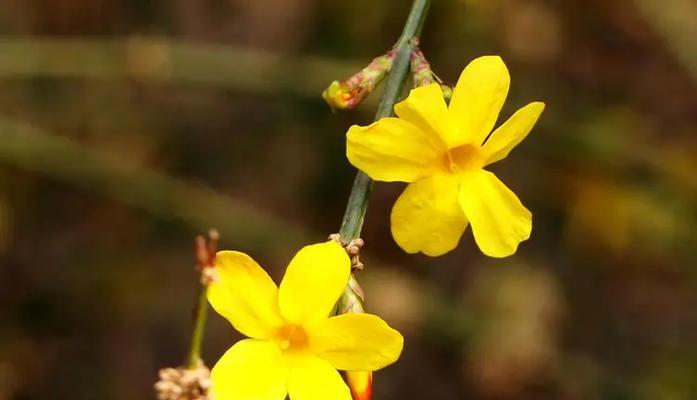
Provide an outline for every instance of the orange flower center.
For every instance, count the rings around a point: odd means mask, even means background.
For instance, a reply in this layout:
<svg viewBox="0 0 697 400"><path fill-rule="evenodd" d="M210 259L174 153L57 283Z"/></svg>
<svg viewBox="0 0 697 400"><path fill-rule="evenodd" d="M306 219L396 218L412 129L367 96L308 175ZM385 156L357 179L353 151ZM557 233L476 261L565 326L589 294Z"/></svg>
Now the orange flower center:
<svg viewBox="0 0 697 400"><path fill-rule="evenodd" d="M479 169L483 167L483 160L479 147L470 144L466 144L449 150L442 156L442 166L447 172L456 173L475 169Z"/></svg>
<svg viewBox="0 0 697 400"><path fill-rule="evenodd" d="M307 334L301 326L295 325L283 325L276 333L276 339L280 348L285 351L295 351L307 349L309 342Z"/></svg>

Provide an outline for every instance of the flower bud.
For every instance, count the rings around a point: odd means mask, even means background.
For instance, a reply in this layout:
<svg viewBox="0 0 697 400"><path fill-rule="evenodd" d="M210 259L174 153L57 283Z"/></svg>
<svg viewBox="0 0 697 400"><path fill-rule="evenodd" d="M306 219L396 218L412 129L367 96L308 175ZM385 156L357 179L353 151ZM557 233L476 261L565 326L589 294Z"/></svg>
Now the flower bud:
<svg viewBox="0 0 697 400"><path fill-rule="evenodd" d="M429 63L418 46L414 46L410 58L411 70L413 77L413 82L415 87L425 86L433 83L436 81Z"/></svg>
<svg viewBox="0 0 697 400"><path fill-rule="evenodd" d="M376 58L367 66L360 71L344 81L333 81L329 86L321 95L333 110L340 109L352 109L357 107L369 93L370 94L381 81L390 69L395 56L394 50L390 50L389 52L382 56Z"/></svg>
<svg viewBox="0 0 697 400"><path fill-rule="evenodd" d="M372 394L372 372L368 371L346 371L347 382L354 400L371 400Z"/></svg>
<svg viewBox="0 0 697 400"><path fill-rule="evenodd" d="M453 89L449 86L443 84L442 82L433 72L429 63L418 46L418 43L415 43L414 48L411 54L410 62L413 79L414 87L425 86L436 82L440 84L444 97L448 102L452 96Z"/></svg>
<svg viewBox="0 0 697 400"><path fill-rule="evenodd" d="M447 85L441 84L441 87L445 100L449 102L452 96L453 91L452 87L451 87Z"/></svg>

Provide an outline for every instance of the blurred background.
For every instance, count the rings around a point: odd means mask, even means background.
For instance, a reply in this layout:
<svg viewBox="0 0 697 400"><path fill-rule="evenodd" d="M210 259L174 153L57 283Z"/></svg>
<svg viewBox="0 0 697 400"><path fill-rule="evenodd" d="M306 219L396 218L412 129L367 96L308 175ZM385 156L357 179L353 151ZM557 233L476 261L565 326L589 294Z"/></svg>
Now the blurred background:
<svg viewBox="0 0 697 400"><path fill-rule="evenodd" d="M355 111L332 114L319 95L330 80L344 79L394 44L410 6L406 1L232 0L30 0L1 2L0 11L0 399L150 399L158 368L184 363L197 287L192 238L214 226L221 232L223 248L247 251L278 280L295 250L337 231L355 172L344 158L344 133L351 124L371 122L378 94ZM548 107L530 137L493 169L534 214L534 232L514 257L496 261L480 254L468 229L457 250L439 259L404 254L389 235L389 212L403 185L377 184L371 201L364 230L366 271L358 276L367 293L367 307L403 332L407 341L401 362L375 374L375 399L697 399L697 141L697 3L691 0L544 0L433 1L421 44L434 69L447 82L455 82L463 66L478 55L501 54L511 70L512 88L501 119L532 100L544 100ZM209 366L239 337L225 320L212 313L203 352Z"/></svg>

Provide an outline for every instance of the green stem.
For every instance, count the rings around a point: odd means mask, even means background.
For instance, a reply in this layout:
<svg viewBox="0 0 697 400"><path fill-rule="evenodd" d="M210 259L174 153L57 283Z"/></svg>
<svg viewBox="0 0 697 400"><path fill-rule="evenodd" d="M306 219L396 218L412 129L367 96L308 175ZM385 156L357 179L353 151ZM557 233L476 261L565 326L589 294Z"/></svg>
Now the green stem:
<svg viewBox="0 0 697 400"><path fill-rule="evenodd" d="M392 116L394 105L397 101L401 93L409 72L410 58L413 46L413 39L419 37L431 0L414 0L412 7L400 37L395 45L396 55L391 69L389 73L375 119ZM354 181L340 230L340 234L343 240L347 241L359 237L361 231L370 193L372 189L372 180L363 172L359 171Z"/></svg>
<svg viewBox="0 0 697 400"><path fill-rule="evenodd" d="M395 45L396 55L389 73L376 115L375 120L392 116L394 106L402 92L404 84L408 77L410 66L410 61L414 40L420 35L430 2L430 0L414 0L408 17L400 37ZM342 239L347 242L360 236L363 223L373 182L364 172L358 170L349 198L339 233ZM351 273L350 280L337 304L336 313L354 312L358 313L363 312L363 300L356 290L360 288L355 276Z"/></svg>
<svg viewBox="0 0 697 400"><path fill-rule="evenodd" d="M198 368L201 364L201 348L204 335L208 309L207 292L207 285L201 285L196 308L194 312L194 325L186 366L189 369Z"/></svg>

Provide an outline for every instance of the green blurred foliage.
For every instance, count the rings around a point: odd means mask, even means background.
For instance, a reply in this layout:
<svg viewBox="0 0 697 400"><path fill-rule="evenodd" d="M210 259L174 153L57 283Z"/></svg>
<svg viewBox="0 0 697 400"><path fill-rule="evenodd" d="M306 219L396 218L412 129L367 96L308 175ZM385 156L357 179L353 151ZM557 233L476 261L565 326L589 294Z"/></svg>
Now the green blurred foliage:
<svg viewBox="0 0 697 400"><path fill-rule="evenodd" d="M30 1L4 2L0 12L0 399L96 399L149 398L158 367L180 365L185 355L197 282L193 266L192 238L209 227L220 228L224 248L246 250L278 279L294 250L337 230L354 173L344 158L344 133L350 124L371 121L375 99L355 111L332 115L318 94L332 79L341 79L389 48L401 30L408 6L398 0L341 2L260 0L162 1ZM693 399L697 369L697 229L697 49L688 38L697 25L697 8L690 1L454 0L433 3L421 45L441 79L453 83L468 60L483 54L501 54L511 70L512 88L501 119L531 100L544 100L548 107L533 133L495 170L534 214L533 235L511 259L492 260L479 253L469 232L456 251L438 259L405 255L389 235L389 211L402 185L378 184L371 200L364 233L366 272L359 277L367 292L367 307L403 331L408 341L401 362L375 375L375 399ZM238 337L223 319L212 316L203 351L209 365Z"/></svg>

